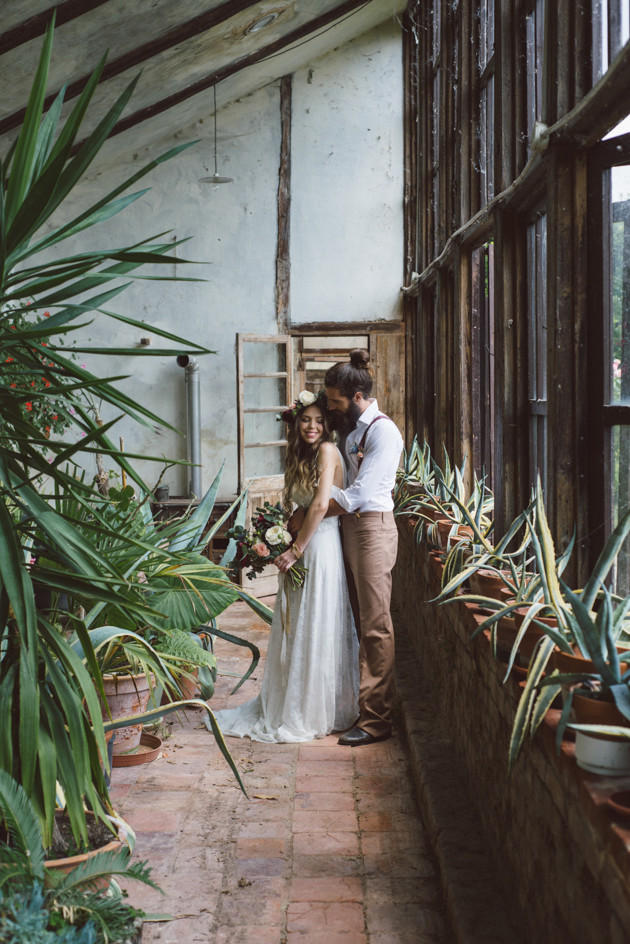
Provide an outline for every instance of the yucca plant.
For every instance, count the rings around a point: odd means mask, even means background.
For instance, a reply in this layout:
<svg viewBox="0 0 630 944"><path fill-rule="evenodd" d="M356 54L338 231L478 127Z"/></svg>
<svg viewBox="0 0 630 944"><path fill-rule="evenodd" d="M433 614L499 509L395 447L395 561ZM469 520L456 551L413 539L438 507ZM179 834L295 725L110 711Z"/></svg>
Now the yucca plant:
<svg viewBox="0 0 630 944"><path fill-rule="evenodd" d="M71 343L73 333L96 315L145 329L147 324L111 310L111 301L141 274L142 265L159 266L177 261L163 235L138 240L134 245L96 250L64 251L62 244L80 234L83 247L90 229L129 207L146 191L129 189L143 176L190 145L181 145L157 158L74 217L63 219L63 202L79 182L117 122L134 89L133 81L83 141L80 129L103 69L104 59L96 68L63 125L59 124L65 91L61 91L45 115L43 111L53 39L53 22L46 35L19 136L0 163L0 360L7 368L0 377L0 710L5 721L0 734L0 766L24 787L49 839L54 815L56 782L62 782L71 824L77 838L86 840L85 805L104 818L110 805L99 758L107 754L96 687L101 673L89 636L79 622L75 628L85 656L81 660L58 627L37 610L35 586L86 601L87 606L116 605L126 586L126 609L145 619L147 604L115 562L102 557L93 536L109 527L101 521L86 533L54 508L55 493L73 491L79 500L90 501L91 484L79 485L71 471L87 453L106 456L147 492L132 464L134 454L122 455L108 437L112 426L122 414L153 426L163 420L116 388L117 377L101 378L76 362L72 353L123 355L174 353L160 349L83 348ZM34 399L62 400L72 423L60 438L44 429L26 405ZM192 356L211 352L152 325L151 331ZM117 415L100 427L83 395L97 397ZM16 380L23 374L42 379L29 396ZM32 560L35 540L38 559Z"/></svg>

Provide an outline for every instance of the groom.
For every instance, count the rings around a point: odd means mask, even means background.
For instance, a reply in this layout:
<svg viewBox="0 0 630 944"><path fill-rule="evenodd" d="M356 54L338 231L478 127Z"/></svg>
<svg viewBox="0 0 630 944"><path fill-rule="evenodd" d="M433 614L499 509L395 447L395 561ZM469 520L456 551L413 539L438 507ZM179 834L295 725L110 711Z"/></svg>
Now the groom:
<svg viewBox="0 0 630 944"><path fill-rule="evenodd" d="M359 653L360 667L359 717L355 726L341 736L337 743L354 747L387 739L391 736L394 689L394 633L390 614L391 576L397 553L397 529L394 521L392 491L403 445L402 437L392 420L380 411L376 400L370 397L372 384L368 351L356 350L350 353L350 361L337 363L326 372L325 381L329 419L345 438L345 452L348 471L348 486L343 490L333 486L328 515L341 515L342 541L352 607L360 643Z"/></svg>

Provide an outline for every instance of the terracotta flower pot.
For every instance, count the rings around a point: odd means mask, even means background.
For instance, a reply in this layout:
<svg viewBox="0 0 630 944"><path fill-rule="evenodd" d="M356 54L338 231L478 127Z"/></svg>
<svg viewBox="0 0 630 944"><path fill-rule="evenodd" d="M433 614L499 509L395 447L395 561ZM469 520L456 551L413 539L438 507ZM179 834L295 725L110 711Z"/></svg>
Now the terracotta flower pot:
<svg viewBox="0 0 630 944"><path fill-rule="evenodd" d="M145 673L135 675L107 675L103 677L104 687L108 705L113 719L139 714L146 711L152 687ZM117 729L113 747L113 756L131 751L139 746L142 732L142 722ZM103 708L103 719L108 720L107 710Z"/></svg>
<svg viewBox="0 0 630 944"><path fill-rule="evenodd" d="M118 852L122 847L122 843L120 839L113 839L103 845L77 855L45 860L45 867L49 869L67 874L80 865L88 860L101 854L112 852ZM92 885L95 890L103 891L107 889L109 885L109 878L103 877L96 880ZM95 823L94 814L88 813L88 817Z"/></svg>
<svg viewBox="0 0 630 944"><path fill-rule="evenodd" d="M472 592L477 595L499 600L507 600L513 598L514 594L512 590L506 585L504 581L498 574L491 570L484 569L480 569L472 573L469 579Z"/></svg>
<svg viewBox="0 0 630 944"><path fill-rule="evenodd" d="M521 626L530 609L527 605L525 605L514 610L513 615L517 628ZM556 616L539 615L540 611L536 611L535 618L539 623L543 623L551 627L558 627L558 622ZM542 629L539 633L543 634Z"/></svg>
<svg viewBox="0 0 630 944"><path fill-rule="evenodd" d="M617 816L626 820L630 818L630 790L623 790L614 793L607 798L607 803L610 810Z"/></svg>
<svg viewBox="0 0 630 944"><path fill-rule="evenodd" d="M618 709L611 697L606 699L589 697L578 693L573 693L573 706L577 723L585 724L608 725L629 727L630 723ZM594 736L607 738L603 735L591 735Z"/></svg>
<svg viewBox="0 0 630 944"><path fill-rule="evenodd" d="M471 527L464 525L459 525L448 519L438 519L436 523L441 547L446 548L449 544L453 544L463 539L464 540L471 541L473 537L473 532Z"/></svg>
<svg viewBox="0 0 630 944"><path fill-rule="evenodd" d="M512 617L503 617L499 622L497 629L497 644L503 647L511 650L516 640L524 615L521 615L520 622L514 614ZM538 642L545 634L541 628L530 623L519 645L518 652L519 657L523 660L529 660Z"/></svg>
<svg viewBox="0 0 630 944"><path fill-rule="evenodd" d="M557 668L559 672L563 674L596 672L594 664L591 659L586 659L577 651L571 654L560 651L555 651L552 656L552 664L553 668ZM629 650L625 647L617 646L617 653L622 654Z"/></svg>
<svg viewBox="0 0 630 944"><path fill-rule="evenodd" d="M430 506L426 506L421 508L419 512L424 520L430 522L435 522L443 518L443 512L438 508L434 508Z"/></svg>
<svg viewBox="0 0 630 944"><path fill-rule="evenodd" d="M200 697L200 693L198 677L199 672L198 667L190 668L186 669L193 678L181 676L179 680L179 684L181 691L181 699L192 699ZM164 690L161 700L161 705L166 705L172 703L174 699Z"/></svg>

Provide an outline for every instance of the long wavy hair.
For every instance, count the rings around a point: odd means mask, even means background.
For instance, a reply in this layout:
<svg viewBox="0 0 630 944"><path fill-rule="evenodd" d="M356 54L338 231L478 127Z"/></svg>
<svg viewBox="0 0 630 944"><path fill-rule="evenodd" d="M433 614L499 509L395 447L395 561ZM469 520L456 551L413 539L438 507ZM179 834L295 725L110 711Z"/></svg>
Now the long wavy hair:
<svg viewBox="0 0 630 944"><path fill-rule="evenodd" d="M320 395L313 403L298 410L295 414L292 421L288 423L285 471L285 485L283 495L283 504L287 512L292 511L292 503L302 504L311 500L317 488L318 480L318 470L317 466L319 447L322 441L332 441L332 434L329 428L326 412L326 403L324 395ZM321 411L323 419L323 433L322 438L316 447L304 441L299 432L299 419L309 406L318 407Z"/></svg>

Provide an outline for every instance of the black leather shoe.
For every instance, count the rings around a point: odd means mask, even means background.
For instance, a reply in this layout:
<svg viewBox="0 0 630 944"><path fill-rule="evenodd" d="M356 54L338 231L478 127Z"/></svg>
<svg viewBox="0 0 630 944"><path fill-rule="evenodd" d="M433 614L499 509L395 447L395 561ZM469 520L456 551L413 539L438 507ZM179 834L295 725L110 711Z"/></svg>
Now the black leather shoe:
<svg viewBox="0 0 630 944"><path fill-rule="evenodd" d="M338 744L345 746L355 747L374 743L385 740L391 737L389 733L384 735L376 736L370 734L359 727L353 727L338 739Z"/></svg>

